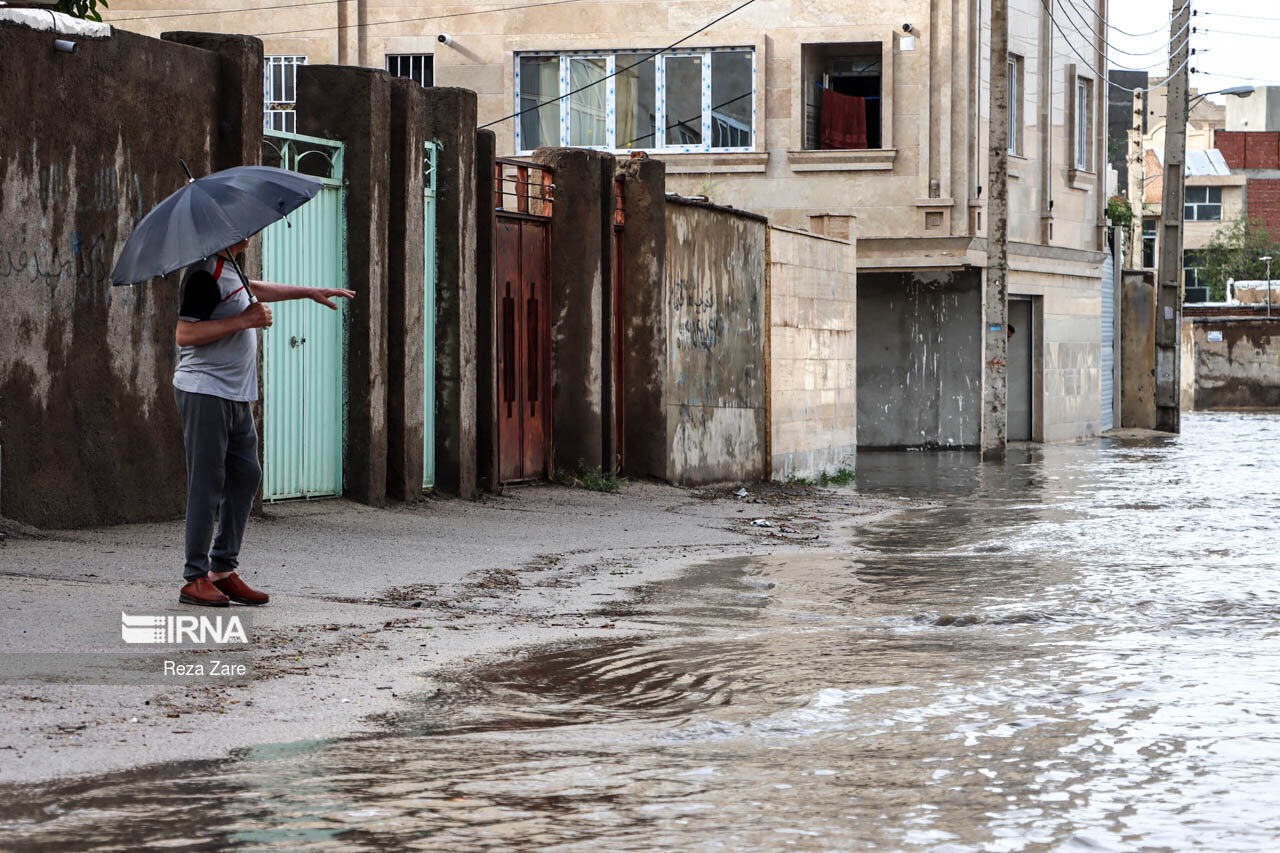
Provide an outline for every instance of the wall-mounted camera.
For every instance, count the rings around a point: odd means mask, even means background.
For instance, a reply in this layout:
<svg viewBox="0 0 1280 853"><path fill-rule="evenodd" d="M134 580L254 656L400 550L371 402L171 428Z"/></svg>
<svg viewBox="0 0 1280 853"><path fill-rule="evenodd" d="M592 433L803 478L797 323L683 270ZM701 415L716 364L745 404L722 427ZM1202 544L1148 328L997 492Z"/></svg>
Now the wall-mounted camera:
<svg viewBox="0 0 1280 853"><path fill-rule="evenodd" d="M440 34L437 38L438 42L442 44L447 46L452 45L453 39L451 35L447 34Z"/></svg>

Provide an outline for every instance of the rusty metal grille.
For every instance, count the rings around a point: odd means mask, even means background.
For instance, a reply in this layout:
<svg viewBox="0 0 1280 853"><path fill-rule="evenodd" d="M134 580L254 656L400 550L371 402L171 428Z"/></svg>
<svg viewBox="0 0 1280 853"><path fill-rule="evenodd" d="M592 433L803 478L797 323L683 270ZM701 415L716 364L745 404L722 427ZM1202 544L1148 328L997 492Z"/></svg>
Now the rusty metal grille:
<svg viewBox="0 0 1280 853"><path fill-rule="evenodd" d="M552 214L554 197L554 186L551 168L531 162L509 158L496 158L494 170L495 207L499 213L525 215L549 220Z"/></svg>

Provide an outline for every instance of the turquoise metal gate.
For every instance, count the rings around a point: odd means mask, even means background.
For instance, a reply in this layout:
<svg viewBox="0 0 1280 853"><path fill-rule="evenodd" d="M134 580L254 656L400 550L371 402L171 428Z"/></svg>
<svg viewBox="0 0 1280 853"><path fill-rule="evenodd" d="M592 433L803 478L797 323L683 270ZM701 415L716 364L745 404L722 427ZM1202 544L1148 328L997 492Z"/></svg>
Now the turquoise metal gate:
<svg viewBox="0 0 1280 853"><path fill-rule="evenodd" d="M423 401L424 423L423 488L434 486L435 461L435 344L437 264L436 259L436 201L437 145L433 142L426 142L423 161L424 181L424 308L423 312L424 334L424 394Z"/></svg>
<svg viewBox="0 0 1280 853"><path fill-rule="evenodd" d="M274 326L264 331L264 500L332 496L342 494L346 404L346 364L345 300L338 300L337 312L306 299L273 303ZM264 133L264 162L321 178L325 185L317 196L284 221L272 225L263 233L264 279L292 285L339 288L347 286L342 144L331 140L271 131Z"/></svg>

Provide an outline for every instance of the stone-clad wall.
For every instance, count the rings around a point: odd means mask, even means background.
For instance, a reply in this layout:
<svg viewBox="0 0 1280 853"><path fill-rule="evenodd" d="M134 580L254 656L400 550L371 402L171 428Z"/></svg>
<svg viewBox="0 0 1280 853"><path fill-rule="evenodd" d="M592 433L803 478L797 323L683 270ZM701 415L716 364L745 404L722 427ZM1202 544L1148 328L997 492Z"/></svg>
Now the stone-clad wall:
<svg viewBox="0 0 1280 853"><path fill-rule="evenodd" d="M666 211L667 238L664 288L667 308L667 430L670 442L667 479L674 483L690 485L714 482L759 479L768 475L766 353L768 330L766 317L767 275L765 256L767 221L758 215L669 196Z"/></svg>
<svg viewBox="0 0 1280 853"><path fill-rule="evenodd" d="M51 32L0 22L0 168L0 332L0 515L43 527L78 526L180 516L186 495L182 437L170 383L176 356L173 334L178 305L177 274L134 287L110 287L109 274L126 239L142 216L184 182L179 156L199 175L259 150L261 124L241 121L247 97L259 101L261 46L256 39L230 36L218 52L117 31L100 38L75 37L76 53L54 52Z"/></svg>
<svg viewBox="0 0 1280 853"><path fill-rule="evenodd" d="M857 443L856 407L856 257L853 242L772 226L769 231L770 295L770 394L771 466L773 478L813 477L852 465Z"/></svg>
<svg viewBox="0 0 1280 853"><path fill-rule="evenodd" d="M1033 434L1036 441L1054 442L1075 440L1097 436L1100 432L1101 414L1101 272L1097 267L1093 279L1052 272L1055 261L1050 250L1040 249L1041 257L1029 259L1023 269L1011 270L1009 280L1010 298L1032 296L1035 307L1036 338L1033 365L1036 403L1033 407Z"/></svg>
<svg viewBox="0 0 1280 853"><path fill-rule="evenodd" d="M1280 410L1280 316L1274 318L1260 317L1198 317L1184 319L1182 326L1182 406L1188 410Z"/></svg>

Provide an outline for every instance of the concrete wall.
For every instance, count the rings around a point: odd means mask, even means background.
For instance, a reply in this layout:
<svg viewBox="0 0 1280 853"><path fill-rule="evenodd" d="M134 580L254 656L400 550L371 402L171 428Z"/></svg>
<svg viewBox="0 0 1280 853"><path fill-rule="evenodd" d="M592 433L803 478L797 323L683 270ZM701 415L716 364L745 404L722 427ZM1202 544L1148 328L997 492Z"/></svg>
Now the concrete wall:
<svg viewBox="0 0 1280 853"><path fill-rule="evenodd" d="M1047 442L1069 441L1098 436L1101 424L1101 309L1102 287L1100 262L1091 278L1061 274L1054 269L1060 261L1053 256L1055 249L1041 246L1035 267L1012 270L1009 279L1009 297L1032 297L1036 324L1033 343L1033 439Z"/></svg>
<svg viewBox="0 0 1280 853"><path fill-rule="evenodd" d="M769 231L770 291L770 343L769 374L771 475L775 478L812 477L852 466L857 444L856 414L857 290L855 242L772 226Z"/></svg>
<svg viewBox="0 0 1280 853"><path fill-rule="evenodd" d="M389 263L391 86L389 76L383 72L333 65L312 65L298 71L298 99L303 106L298 119L299 133L343 141L349 287L357 293L348 310L347 339L347 436L344 454L344 494L361 502L377 506L386 503L388 451Z"/></svg>
<svg viewBox="0 0 1280 853"><path fill-rule="evenodd" d="M669 391L667 380L668 306L664 294L667 237L664 163L655 159L619 160L618 173L623 178L626 222L623 234L622 328L617 330L622 343L623 422L626 472L633 476L666 477L669 442L667 419Z"/></svg>
<svg viewBox="0 0 1280 853"><path fill-rule="evenodd" d="M950 273L860 273L857 283L857 313L859 321L856 361L857 413L857 442L860 447L973 447L980 442L981 366L981 281L978 271Z"/></svg>
<svg viewBox="0 0 1280 853"><path fill-rule="evenodd" d="M667 243L664 291L667 307L667 433L670 441L666 480L684 485L763 478L769 472L766 361L768 327L766 317L767 284L766 245L767 222L763 217L685 199L669 198L666 210Z"/></svg>
<svg viewBox="0 0 1280 853"><path fill-rule="evenodd" d="M437 165L436 412L436 490L462 497L475 497L477 481L477 339L478 279L477 236L480 219L477 211L476 94L463 88L428 88L424 134L441 144Z"/></svg>
<svg viewBox="0 0 1280 853"><path fill-rule="evenodd" d="M584 149L547 148L536 151L532 160L553 168L556 202L553 206L550 279L552 362L552 426L555 468L573 471L582 466L613 470L611 373L612 357L612 226L614 159L610 154Z"/></svg>
<svg viewBox="0 0 1280 853"><path fill-rule="evenodd" d="M425 90L411 80L395 79L391 80L388 263L388 449L387 475L388 497L400 500L417 500L422 494L424 474L424 247L423 154L426 137L424 131L427 102Z"/></svg>
<svg viewBox="0 0 1280 853"><path fill-rule="evenodd" d="M1188 410L1280 410L1280 316L1274 318L1258 317L1200 317L1184 319L1182 328L1183 356L1183 406Z"/></svg>
<svg viewBox="0 0 1280 853"><path fill-rule="evenodd" d="M1154 429L1156 421L1155 390L1155 348L1156 304L1154 272L1125 271L1123 275L1121 311L1121 374L1122 378L1121 427Z"/></svg>
<svg viewBox="0 0 1280 853"><path fill-rule="evenodd" d="M176 160L182 156L197 175L258 154L261 124L243 121L244 104L261 88L260 43L247 37L223 41L219 53L117 31L107 38L80 38L74 55L52 51L53 33L0 22L0 114L12 119L0 125L0 284L6 291L0 314L0 418L0 515L47 528L181 516L186 496L182 436L171 389L178 274L131 288L111 288L108 277L123 244L140 218L186 180Z"/></svg>

